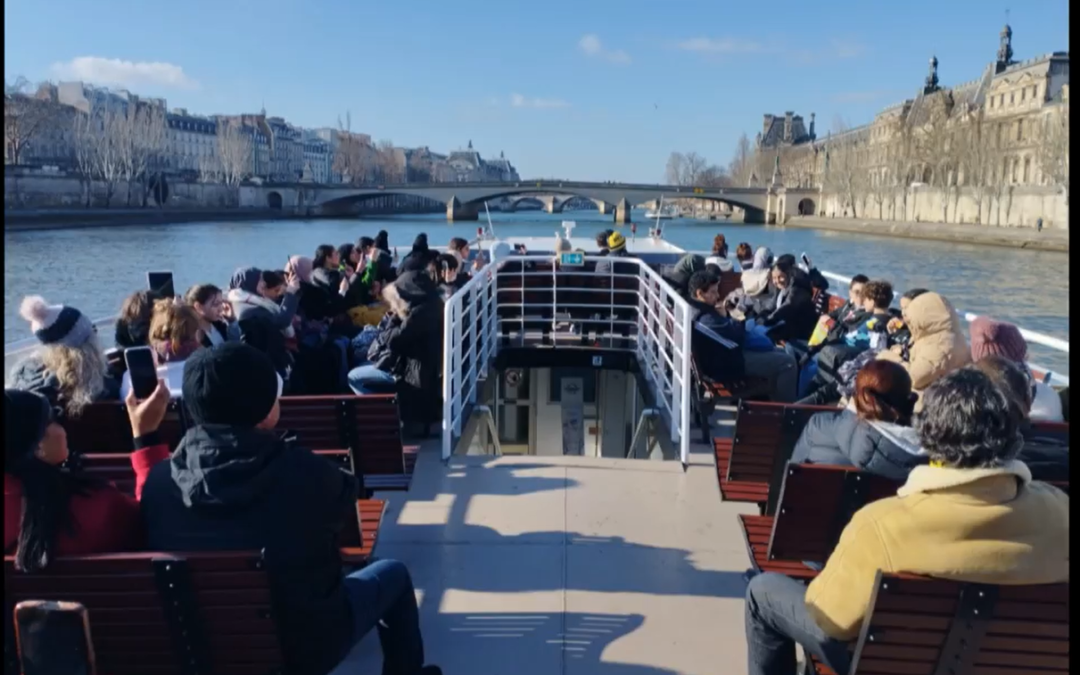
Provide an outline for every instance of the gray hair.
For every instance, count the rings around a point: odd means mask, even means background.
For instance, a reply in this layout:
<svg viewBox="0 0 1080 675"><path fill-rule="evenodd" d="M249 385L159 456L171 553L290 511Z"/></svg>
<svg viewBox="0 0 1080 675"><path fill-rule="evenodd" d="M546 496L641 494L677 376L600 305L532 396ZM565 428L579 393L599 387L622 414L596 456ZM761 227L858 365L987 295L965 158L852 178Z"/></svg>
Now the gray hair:
<svg viewBox="0 0 1080 675"><path fill-rule="evenodd" d="M1023 443L1015 401L998 387L989 376L974 366L969 365L944 376L923 393L923 411L914 421L922 446L932 458L954 468L986 468L1000 466L1015 458Z"/></svg>

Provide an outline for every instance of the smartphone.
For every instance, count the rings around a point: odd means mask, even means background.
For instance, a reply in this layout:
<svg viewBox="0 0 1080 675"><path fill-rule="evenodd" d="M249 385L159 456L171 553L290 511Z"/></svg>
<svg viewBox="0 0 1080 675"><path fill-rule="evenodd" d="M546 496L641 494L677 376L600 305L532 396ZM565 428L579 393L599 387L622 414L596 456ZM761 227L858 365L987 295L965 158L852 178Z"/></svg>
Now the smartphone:
<svg viewBox="0 0 1080 675"><path fill-rule="evenodd" d="M157 371L150 348L145 346L125 349L124 358L131 380L133 390L137 399L143 400L150 397L156 388L158 381Z"/></svg>
<svg viewBox="0 0 1080 675"><path fill-rule="evenodd" d="M171 298L176 296L174 285L172 272L168 271L162 271L158 272L147 272L148 289L161 298Z"/></svg>
<svg viewBox="0 0 1080 675"><path fill-rule="evenodd" d="M16 641L17 649L21 663L21 675L95 675L96 670L87 609L78 602L33 600L19 602L14 608Z"/></svg>

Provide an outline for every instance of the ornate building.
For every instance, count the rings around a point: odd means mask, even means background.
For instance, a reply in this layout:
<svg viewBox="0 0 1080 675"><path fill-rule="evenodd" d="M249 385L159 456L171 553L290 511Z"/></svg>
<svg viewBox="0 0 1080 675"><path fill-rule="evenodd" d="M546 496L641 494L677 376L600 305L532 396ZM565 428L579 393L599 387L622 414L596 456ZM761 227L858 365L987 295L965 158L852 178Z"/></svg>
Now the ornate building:
<svg viewBox="0 0 1080 675"><path fill-rule="evenodd" d="M1069 66L1068 52L1055 52L1021 62L1013 60L1012 29L1006 25L1000 33L996 57L975 80L951 87L939 84L937 57L931 57L925 82L913 97L883 109L870 123L849 129L836 129L820 138L815 134L813 113L808 130L803 127L802 118L788 111L783 118L765 114L763 130L758 137L753 185L766 186L770 181L776 156L780 158L784 185L791 187L818 186L837 197L838 211L860 213L870 210L882 215L891 208L898 217L897 200L906 200L907 189L928 184L947 193L964 189L975 192L981 208L983 198L993 200L1014 186L1061 186L1067 191L1067 164L1051 171L1052 156L1061 153L1047 144L1061 144L1060 132L1052 141L1048 129L1063 128L1066 157Z"/></svg>

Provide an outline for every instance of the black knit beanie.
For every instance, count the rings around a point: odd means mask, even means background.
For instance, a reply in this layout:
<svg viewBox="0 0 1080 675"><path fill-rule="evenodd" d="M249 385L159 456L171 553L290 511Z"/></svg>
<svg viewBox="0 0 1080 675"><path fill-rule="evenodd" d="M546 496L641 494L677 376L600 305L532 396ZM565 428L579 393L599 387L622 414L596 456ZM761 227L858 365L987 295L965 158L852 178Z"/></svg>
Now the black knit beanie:
<svg viewBox="0 0 1080 675"><path fill-rule="evenodd" d="M268 356L253 347L242 343L230 342L211 348L198 350L185 361L182 389L184 403L194 423L199 425L214 424L253 428L267 417L279 395L280 380Z"/></svg>
<svg viewBox="0 0 1080 675"><path fill-rule="evenodd" d="M53 420L52 407L47 398L36 393L15 389L5 389L5 465L12 465L21 461L32 455L44 437L46 429Z"/></svg>

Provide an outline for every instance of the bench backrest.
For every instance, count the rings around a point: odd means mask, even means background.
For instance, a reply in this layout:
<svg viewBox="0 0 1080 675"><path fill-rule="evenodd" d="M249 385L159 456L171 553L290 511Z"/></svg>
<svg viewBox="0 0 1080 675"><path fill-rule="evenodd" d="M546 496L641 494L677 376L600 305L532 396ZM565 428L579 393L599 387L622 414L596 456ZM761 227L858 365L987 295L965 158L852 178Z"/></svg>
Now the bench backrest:
<svg viewBox="0 0 1080 675"><path fill-rule="evenodd" d="M1032 424L1032 431L1034 436L1052 439L1056 441L1061 442L1068 446L1069 440L1069 424L1065 422L1034 421Z"/></svg>
<svg viewBox="0 0 1080 675"><path fill-rule="evenodd" d="M125 403L118 401L104 401L89 404L78 417L66 418L59 420L67 433L69 452L73 454L111 452L131 452L133 439ZM165 442L172 448L176 447L183 435L186 427L183 410L178 400L173 400L159 430Z"/></svg>
<svg viewBox="0 0 1080 675"><path fill-rule="evenodd" d="M769 560L793 560L824 563L835 548L841 533L857 510L869 502L895 495L900 484L878 476L860 471L853 467L788 463L775 515L768 553Z"/></svg>
<svg viewBox="0 0 1080 675"><path fill-rule="evenodd" d="M936 675L978 673L986 675L1008 675L1026 673L1057 673L1064 675L1069 672L1069 587L1068 583L1024 586L1001 586L955 582L902 575L887 575L879 572L876 579L870 609L860 632L850 673L896 673Z"/></svg>
<svg viewBox="0 0 1080 675"><path fill-rule="evenodd" d="M781 468L790 454L809 417L819 412L836 411L835 407L744 401L740 401L736 421L735 432L726 481L749 481L767 483L773 482L779 456L784 458L778 463Z"/></svg>
<svg viewBox="0 0 1080 675"><path fill-rule="evenodd" d="M284 670L264 560L258 552L187 554L149 553L58 558L43 572L26 575L15 570L13 558L5 557L4 601L9 617L14 604L23 600L65 600L79 602L87 608L98 672L114 675L145 675L150 673L229 672L269 673Z"/></svg>

